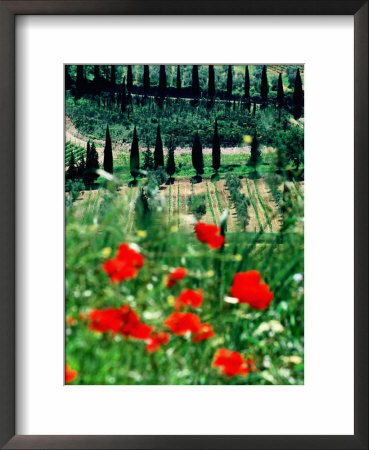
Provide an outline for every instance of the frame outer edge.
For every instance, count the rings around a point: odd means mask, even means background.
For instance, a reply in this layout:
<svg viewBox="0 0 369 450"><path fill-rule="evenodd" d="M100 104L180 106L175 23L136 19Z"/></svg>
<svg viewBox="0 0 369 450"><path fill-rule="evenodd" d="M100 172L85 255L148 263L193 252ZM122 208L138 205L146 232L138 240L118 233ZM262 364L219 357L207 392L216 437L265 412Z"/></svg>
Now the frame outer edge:
<svg viewBox="0 0 369 450"><path fill-rule="evenodd" d="M1 139L0 150L1 154L0 175L0 248L1 255L0 262L0 348L1 360L0 383L0 447L15 434L15 37L14 14L0 1L0 133Z"/></svg>
<svg viewBox="0 0 369 450"><path fill-rule="evenodd" d="M368 2L366 2L354 16L354 124L354 168L355 172L354 183L354 304L355 340L354 353L355 366L354 399L355 403L354 410L355 436L364 447L368 450L368 304L368 203L368 99Z"/></svg>

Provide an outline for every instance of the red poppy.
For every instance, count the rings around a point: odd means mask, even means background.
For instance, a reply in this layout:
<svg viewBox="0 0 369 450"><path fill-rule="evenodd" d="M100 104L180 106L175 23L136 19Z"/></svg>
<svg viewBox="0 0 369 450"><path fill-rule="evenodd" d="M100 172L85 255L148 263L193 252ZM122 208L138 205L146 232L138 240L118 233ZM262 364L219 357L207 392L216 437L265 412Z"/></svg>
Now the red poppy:
<svg viewBox="0 0 369 450"><path fill-rule="evenodd" d="M198 343L204 340L211 338L215 336L215 334L210 323L203 323L199 332L195 333L193 336L193 341L194 343Z"/></svg>
<svg viewBox="0 0 369 450"><path fill-rule="evenodd" d="M214 356L213 363L213 367L221 367L221 373L226 376L231 377L236 375L247 376L250 370L246 360L242 356L241 354L235 351L230 351L224 348L219 348Z"/></svg>
<svg viewBox="0 0 369 450"><path fill-rule="evenodd" d="M68 364L66 364L65 369L65 383L69 383L73 382L76 378L78 374L78 372L77 371L70 368Z"/></svg>
<svg viewBox="0 0 369 450"><path fill-rule="evenodd" d="M220 233L221 229L217 226L213 224L206 224L202 222L198 222L195 227L195 230L197 238L200 242L207 243L210 248L214 249L218 249L224 245L225 239Z"/></svg>
<svg viewBox="0 0 369 450"><path fill-rule="evenodd" d="M90 321L89 328L94 331L103 333L110 332L114 334L118 333L138 339L145 339L149 338L153 328L141 322L138 314L127 305L123 305L121 308L115 308L109 307L102 310L94 310L90 311L89 316Z"/></svg>
<svg viewBox="0 0 369 450"><path fill-rule="evenodd" d="M272 301L274 294L269 290L269 286L265 283L260 283L261 277L260 272L253 270L249 270L251 271L237 273L234 277L231 289L231 296L239 299L239 303L248 303L253 308L260 310L266 309Z"/></svg>
<svg viewBox="0 0 369 450"><path fill-rule="evenodd" d="M144 262L144 259L142 255L134 250L128 244L124 243L119 246L119 247L115 258L110 259L106 261L103 265L103 270L109 275L111 282L120 282L126 279L130 279L136 276L138 271L142 266Z"/></svg>
<svg viewBox="0 0 369 450"><path fill-rule="evenodd" d="M75 320L72 316L68 316L67 319L67 324L70 326L74 325L75 321Z"/></svg>
<svg viewBox="0 0 369 450"><path fill-rule="evenodd" d="M179 335L183 335L189 332L194 333L198 333L201 329L201 323L200 319L196 314L192 313L186 313L174 312L165 320L164 324L170 329L173 334Z"/></svg>
<svg viewBox="0 0 369 450"><path fill-rule="evenodd" d="M158 332L156 333L151 335L146 341L146 350L149 352L154 352L160 349L161 345L165 345L168 344L170 338L168 333L166 332Z"/></svg>
<svg viewBox="0 0 369 450"><path fill-rule="evenodd" d="M189 289L185 289L187 290L182 291L178 298L176 299L175 304L175 309L180 309L182 305L183 306L193 306L191 307L196 308L200 307L203 301L204 296L203 295L202 290L196 291Z"/></svg>
<svg viewBox="0 0 369 450"><path fill-rule="evenodd" d="M177 267L179 268L174 269L168 276L166 280L166 286L169 288L173 287L178 281L184 278L187 274L187 269L182 267Z"/></svg>

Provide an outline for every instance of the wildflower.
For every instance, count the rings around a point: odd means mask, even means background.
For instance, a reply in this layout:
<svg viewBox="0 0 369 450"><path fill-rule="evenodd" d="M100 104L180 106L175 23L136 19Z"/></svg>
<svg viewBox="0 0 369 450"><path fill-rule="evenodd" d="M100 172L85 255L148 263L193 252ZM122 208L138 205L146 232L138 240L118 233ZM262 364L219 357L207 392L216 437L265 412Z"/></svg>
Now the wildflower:
<svg viewBox="0 0 369 450"><path fill-rule="evenodd" d="M147 232L144 230L138 230L137 233L138 236L142 238L146 238L147 236Z"/></svg>
<svg viewBox="0 0 369 450"><path fill-rule="evenodd" d="M104 258L106 258L110 256L112 251L111 247L105 247L102 251L101 253Z"/></svg>
<svg viewBox="0 0 369 450"><path fill-rule="evenodd" d="M213 277L215 274L216 273L212 270L208 270L210 271L206 271L208 272L206 273L209 278Z"/></svg>
<svg viewBox="0 0 369 450"><path fill-rule="evenodd" d="M251 144L253 139L252 136L248 135L244 135L246 136L243 136L243 139L246 144Z"/></svg>
<svg viewBox="0 0 369 450"><path fill-rule="evenodd" d="M174 312L165 320L164 324L170 329L173 334L180 335L185 335L187 332L196 333L200 332L201 328L201 320L196 314L192 313L186 313Z"/></svg>
<svg viewBox="0 0 369 450"><path fill-rule="evenodd" d="M65 383L69 383L73 382L76 378L78 374L78 372L77 371L70 368L68 364L66 364L65 367Z"/></svg>
<svg viewBox="0 0 369 450"><path fill-rule="evenodd" d="M178 281L184 278L187 274L187 269L182 267L177 267L179 268L174 269L168 276L166 280L166 286L169 288L173 287Z"/></svg>
<svg viewBox="0 0 369 450"><path fill-rule="evenodd" d="M214 356L213 363L212 362L213 367L221 367L221 373L226 376L231 377L236 375L247 376L250 370L247 360L244 359L241 354L235 351L231 351L224 348L219 348Z"/></svg>
<svg viewBox="0 0 369 450"><path fill-rule="evenodd" d="M146 350L149 352L154 352L160 349L161 345L165 345L168 344L170 338L168 333L166 332L158 332L154 334L153 334L145 341L147 345L146 346Z"/></svg>
<svg viewBox="0 0 369 450"><path fill-rule="evenodd" d="M211 338L215 336L215 334L210 323L203 323L199 332L195 333L193 336L193 341L194 343L198 343L204 340Z"/></svg>
<svg viewBox="0 0 369 450"><path fill-rule="evenodd" d="M235 304L239 303L239 300L238 299L233 297L226 296L225 295L224 300L226 303Z"/></svg>
<svg viewBox="0 0 369 450"><path fill-rule="evenodd" d="M174 233L178 232L178 226L173 225L174 226L171 226L170 230L173 234Z"/></svg>
<svg viewBox="0 0 369 450"><path fill-rule="evenodd" d="M260 282L261 276L259 272L254 270L237 273L234 277L231 289L231 296L239 299L239 303L248 303L253 308L263 310L267 308L272 300L274 295L269 289L268 284Z"/></svg>
<svg viewBox="0 0 369 450"><path fill-rule="evenodd" d="M234 257L234 261L239 262L242 260L242 255L240 254L236 254Z"/></svg>
<svg viewBox="0 0 369 450"><path fill-rule="evenodd" d="M68 316L67 318L67 322L68 326L70 326L74 325L75 321L75 320L72 316Z"/></svg>
<svg viewBox="0 0 369 450"><path fill-rule="evenodd" d="M171 295L170 294L167 298L167 301L170 306L174 306L175 301L175 297Z"/></svg>
<svg viewBox="0 0 369 450"><path fill-rule="evenodd" d="M80 314L78 316L80 321L84 321L86 318L86 314L82 313L78 313Z"/></svg>
<svg viewBox="0 0 369 450"><path fill-rule="evenodd" d="M110 259L106 261L103 265L103 270L109 275L111 282L120 282L125 279L129 279L134 278L137 274L138 270L143 266L144 260L143 256L138 252L125 243L120 245L115 258Z"/></svg>
<svg viewBox="0 0 369 450"><path fill-rule="evenodd" d="M191 307L196 308L200 307L203 301L204 296L203 295L202 290L196 291L189 289L185 289L187 290L182 291L178 298L176 299L175 304L175 309L180 309L182 305L183 306L193 306Z"/></svg>
<svg viewBox="0 0 369 450"><path fill-rule="evenodd" d="M214 249L218 249L224 245L225 239L220 233L221 229L217 226L213 224L206 224L202 222L197 222L195 227L195 231L197 238L200 242L207 243L210 248Z"/></svg>
<svg viewBox="0 0 369 450"><path fill-rule="evenodd" d="M301 364L302 362L302 358L300 356L296 355L291 355L293 356L282 356L282 359L284 363L289 364L289 363L296 364Z"/></svg>
<svg viewBox="0 0 369 450"><path fill-rule="evenodd" d="M90 321L88 329L101 333L111 332L113 335L118 333L138 339L148 339L151 333L153 328L141 322L139 315L127 305L123 305L122 307L118 308L109 307L102 310L94 310L90 311L89 316Z"/></svg>

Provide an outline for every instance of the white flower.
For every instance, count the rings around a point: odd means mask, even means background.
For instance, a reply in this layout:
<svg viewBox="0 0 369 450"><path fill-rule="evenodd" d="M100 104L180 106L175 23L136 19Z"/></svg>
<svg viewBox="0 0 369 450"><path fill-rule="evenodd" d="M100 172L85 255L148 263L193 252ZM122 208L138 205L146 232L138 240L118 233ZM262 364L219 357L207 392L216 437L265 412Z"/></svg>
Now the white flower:
<svg viewBox="0 0 369 450"><path fill-rule="evenodd" d="M269 323L269 325L271 329L274 333L280 333L284 331L284 327L281 324L281 323L276 320L271 320Z"/></svg>
<svg viewBox="0 0 369 450"><path fill-rule="evenodd" d="M303 275L301 273L297 273L293 275L293 280L296 282L301 282L303 279Z"/></svg>
<svg viewBox="0 0 369 450"><path fill-rule="evenodd" d="M224 296L224 301L231 304L235 304L239 303L239 300L237 298L226 296L225 298Z"/></svg>
<svg viewBox="0 0 369 450"><path fill-rule="evenodd" d="M154 287L152 283L148 283L147 286L147 288L150 292Z"/></svg>

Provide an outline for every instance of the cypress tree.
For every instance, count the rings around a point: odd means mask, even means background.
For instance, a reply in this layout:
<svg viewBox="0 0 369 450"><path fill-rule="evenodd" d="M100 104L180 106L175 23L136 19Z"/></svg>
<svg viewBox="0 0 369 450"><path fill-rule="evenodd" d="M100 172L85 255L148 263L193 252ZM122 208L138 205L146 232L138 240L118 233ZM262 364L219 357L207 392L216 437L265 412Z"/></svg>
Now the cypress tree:
<svg viewBox="0 0 369 450"><path fill-rule="evenodd" d="M77 71L76 82L76 86L77 90L83 90L84 86L84 69L83 65L77 65Z"/></svg>
<svg viewBox="0 0 369 450"><path fill-rule="evenodd" d="M65 89L68 90L70 89L72 84L72 80L69 71L69 66L67 65L65 65Z"/></svg>
<svg viewBox="0 0 369 450"><path fill-rule="evenodd" d="M203 174L204 170L203 161L203 155L202 148L198 132L196 132L193 143L192 150L192 162L193 166L196 171L196 176L199 177L199 175Z"/></svg>
<svg viewBox="0 0 369 450"><path fill-rule="evenodd" d="M208 95L210 99L213 99L215 96L215 78L214 67L213 65L209 65L208 80Z"/></svg>
<svg viewBox="0 0 369 450"><path fill-rule="evenodd" d="M221 158L220 141L218 131L218 127L217 120L215 120L214 134L213 136L212 157L212 165L215 172L218 172L221 162Z"/></svg>
<svg viewBox="0 0 369 450"><path fill-rule="evenodd" d="M106 138L104 152L104 162L103 167L104 165L104 171L105 171L112 174L113 172L113 161L112 146L109 129L108 125L107 124L106 133Z"/></svg>
<svg viewBox="0 0 369 450"><path fill-rule="evenodd" d="M73 151L71 151L70 159L69 162L69 166L66 173L66 178L71 180L74 181L77 177L78 173L75 161L75 159Z"/></svg>
<svg viewBox="0 0 369 450"><path fill-rule="evenodd" d="M227 96L229 99L232 95L232 67L230 64L228 67L227 84Z"/></svg>
<svg viewBox="0 0 369 450"><path fill-rule="evenodd" d="M100 66L98 65L94 65L94 80L95 84L98 84L100 77Z"/></svg>
<svg viewBox="0 0 369 450"><path fill-rule="evenodd" d="M282 74L280 72L278 80L277 100L277 102L279 107L280 107L284 105L284 94L282 78Z"/></svg>
<svg viewBox="0 0 369 450"><path fill-rule="evenodd" d="M100 168L99 167L98 154L94 143L93 141L91 145L90 144L89 140L87 144L86 164L86 168L83 179L84 183L87 184L93 183L98 177L99 176L96 172L96 170Z"/></svg>
<svg viewBox="0 0 369 450"><path fill-rule="evenodd" d="M144 65L143 83L143 89L146 94L147 94L150 89L150 78L149 67L148 65Z"/></svg>
<svg viewBox="0 0 369 450"><path fill-rule="evenodd" d="M175 164L175 160L174 155L175 147L173 143L173 140L170 138L168 146L168 155L167 162L166 171L170 178L171 181L172 177L172 176L175 172L176 168Z"/></svg>
<svg viewBox="0 0 369 450"><path fill-rule="evenodd" d="M138 139L137 135L136 126L134 128L133 138L131 147L130 158L130 171L133 177L135 181L139 173L140 164L139 159L139 150Z"/></svg>
<svg viewBox="0 0 369 450"><path fill-rule="evenodd" d="M265 104L267 100L269 88L268 84L267 75L267 70L266 65L264 65L262 70L261 85L261 94L262 102Z"/></svg>
<svg viewBox="0 0 369 450"><path fill-rule="evenodd" d="M144 160L143 169L148 171L153 170L154 166L153 155L150 149L149 144L148 142L147 144L147 148L144 154Z"/></svg>
<svg viewBox="0 0 369 450"><path fill-rule="evenodd" d="M84 160L84 155L82 152L82 154L77 167L77 178L83 179L84 178L84 174L86 169L85 158Z"/></svg>
<svg viewBox="0 0 369 450"><path fill-rule="evenodd" d="M180 67L181 66L177 65L177 70L176 85L177 93L179 94L181 90L181 76Z"/></svg>
<svg viewBox="0 0 369 450"><path fill-rule="evenodd" d="M295 119L297 119L301 117L302 113L302 109L304 102L302 84L302 82L299 68L298 70L297 68L296 75L294 89L293 99L294 107L294 113Z"/></svg>
<svg viewBox="0 0 369 450"><path fill-rule="evenodd" d="M244 89L246 101L250 99L250 81L248 65L246 65L245 72L245 80Z"/></svg>
<svg viewBox="0 0 369 450"><path fill-rule="evenodd" d="M160 65L159 78L159 91L161 94L162 96L165 92L167 87L167 81L166 74L165 65Z"/></svg>
<svg viewBox="0 0 369 450"><path fill-rule="evenodd" d="M125 76L123 79L122 90L121 107L121 112L125 112L126 111L127 103L126 89L125 82Z"/></svg>
<svg viewBox="0 0 369 450"><path fill-rule="evenodd" d="M255 168L258 163L260 158L260 154L259 145L257 138L256 132L255 130L253 137L251 145L251 153L249 161L249 165Z"/></svg>
<svg viewBox="0 0 369 450"><path fill-rule="evenodd" d="M112 89L115 90L116 80L116 74L115 67L113 64L111 67L111 75L110 77Z"/></svg>
<svg viewBox="0 0 369 450"><path fill-rule="evenodd" d="M256 115L256 102L254 102L253 105L253 115Z"/></svg>
<svg viewBox="0 0 369 450"><path fill-rule="evenodd" d="M197 65L193 65L192 76L192 89L193 97L196 98L200 97L199 74L198 76L198 67Z"/></svg>
<svg viewBox="0 0 369 450"><path fill-rule="evenodd" d="M163 167L164 165L163 147L160 130L160 125L158 125L157 129L157 133L155 145L154 156L154 166L155 170L159 167Z"/></svg>
<svg viewBox="0 0 369 450"><path fill-rule="evenodd" d="M132 93L133 81L132 67L133 66L129 65L127 67L127 88L128 94L130 94Z"/></svg>

